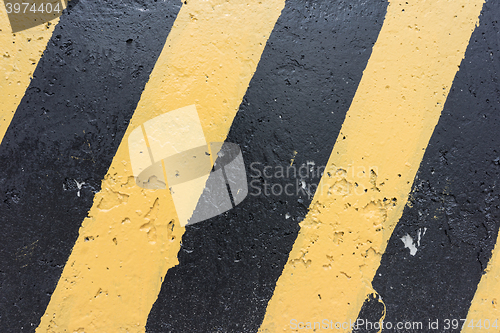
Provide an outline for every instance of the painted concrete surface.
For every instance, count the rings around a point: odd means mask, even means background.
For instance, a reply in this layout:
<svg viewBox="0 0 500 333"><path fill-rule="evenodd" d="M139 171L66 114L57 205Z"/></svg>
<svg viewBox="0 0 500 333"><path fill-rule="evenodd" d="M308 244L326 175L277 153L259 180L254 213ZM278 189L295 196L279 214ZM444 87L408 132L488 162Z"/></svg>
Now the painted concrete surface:
<svg viewBox="0 0 500 333"><path fill-rule="evenodd" d="M98 2L89 0L72 0L60 17L31 22L22 30L10 20L7 1L0 3L0 72L0 235L0 332L499 332L500 263L498 251L500 158L498 149L500 44L498 21L500 4L492 0L378 1L215 0ZM207 171L194 170L184 158L170 171L170 159L162 159L147 180L137 177L162 151L208 162ZM227 165L221 143L225 142L237 148L242 163ZM181 186L173 180L186 173L202 177ZM200 218L200 212L207 204L217 213ZM144 185L153 175L163 186ZM206 145L200 156L187 148ZM210 185L219 178L223 187L216 189ZM182 119L188 110L195 121ZM224 195L229 206L221 206Z"/></svg>

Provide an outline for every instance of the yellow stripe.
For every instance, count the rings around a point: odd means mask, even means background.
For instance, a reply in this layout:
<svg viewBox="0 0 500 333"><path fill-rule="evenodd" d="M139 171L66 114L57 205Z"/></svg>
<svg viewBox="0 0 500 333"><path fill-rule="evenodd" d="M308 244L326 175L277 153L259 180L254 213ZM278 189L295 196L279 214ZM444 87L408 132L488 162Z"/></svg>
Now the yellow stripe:
<svg viewBox="0 0 500 333"><path fill-rule="evenodd" d="M26 90L29 85L34 71L40 59L53 32L55 25L59 22L59 17L47 23L25 30L13 34L5 8L4 1L0 0L0 44L2 48L0 52L0 89L1 93L0 104L0 144L19 104Z"/></svg>
<svg viewBox="0 0 500 333"><path fill-rule="evenodd" d="M464 54L481 9L483 0L391 1L380 33L351 106L347 114L317 191L299 233L269 305L260 332L298 331L293 329L295 322L316 322L326 318L341 322L355 321L366 295L373 290L371 283L389 238L403 211L414 178L434 128L437 123L454 77Z"/></svg>
<svg viewBox="0 0 500 333"><path fill-rule="evenodd" d="M128 136L130 132L148 120L168 111L195 104L199 114L207 142L220 142L225 140L231 124L258 63L267 40L284 6L284 0L256 1L190 0L181 9L143 93L131 122L102 185L102 190L94 197L94 204L82 225L79 237L39 326L36 332L144 332L148 314L159 292L162 280L168 269L177 264L177 254L184 229L179 227L172 200L168 190L145 190L135 185L128 152Z"/></svg>
<svg viewBox="0 0 500 333"><path fill-rule="evenodd" d="M475 295L470 307L464 329L461 331L464 333L472 333L480 331L491 332L498 332L498 328L500 327L500 234L499 232L496 245L485 273L482 277ZM481 320L482 329L476 326L479 324L479 320ZM485 320L487 319L490 325L486 326ZM496 319L496 329L492 326L495 322ZM475 327L474 328L470 327L471 321ZM489 326L489 330L485 328Z"/></svg>

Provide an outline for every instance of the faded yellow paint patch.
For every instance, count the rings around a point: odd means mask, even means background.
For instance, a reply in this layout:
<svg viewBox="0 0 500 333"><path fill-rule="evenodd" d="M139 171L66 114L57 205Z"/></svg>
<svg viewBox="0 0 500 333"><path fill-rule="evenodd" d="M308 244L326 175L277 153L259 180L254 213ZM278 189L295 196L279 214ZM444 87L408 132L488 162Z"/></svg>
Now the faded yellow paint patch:
<svg viewBox="0 0 500 333"><path fill-rule="evenodd" d="M93 206L81 227L80 234L47 309L36 332L144 332L148 314L159 292L162 280L168 269L177 264L177 254L184 229L179 226L171 196L167 190L144 190L135 185L129 157L128 136L133 130L148 120L169 111L195 104L199 114L204 134L208 142L220 142L225 140L231 124L262 54L266 42L284 6L284 0L253 1L192 0L182 7L146 86L130 124L102 184L102 190L95 196Z"/></svg>
<svg viewBox="0 0 500 333"><path fill-rule="evenodd" d="M439 0L435 1L391 1L380 33L317 190L305 220L300 223L301 229L268 307L260 332L296 331L290 321L294 319L300 322L317 322L326 318L342 323L356 320L366 295L373 291L371 283L389 238L403 211L415 176L434 128L437 123L456 73L478 19L484 0L462 0L458 1Z"/></svg>
<svg viewBox="0 0 500 333"><path fill-rule="evenodd" d="M486 270L484 275L482 277L470 307L465 326L461 332L465 333L475 332L483 330L487 332L490 331L498 331L498 327L500 327L500 233L499 233L496 244ZM489 320L489 330L486 329L485 320ZM495 329L492 325L496 322L497 327ZM470 327L471 321L475 327L474 328ZM481 329L475 325L482 325L482 329ZM479 324L479 319L482 322Z"/></svg>
<svg viewBox="0 0 500 333"><path fill-rule="evenodd" d="M0 54L0 89L1 93L0 104L0 144L19 104L26 90L29 85L34 71L45 49L48 42L51 37L55 26L59 22L59 17L53 20L44 24L25 30L13 34L5 8L4 1L0 0L0 43L1 47Z"/></svg>

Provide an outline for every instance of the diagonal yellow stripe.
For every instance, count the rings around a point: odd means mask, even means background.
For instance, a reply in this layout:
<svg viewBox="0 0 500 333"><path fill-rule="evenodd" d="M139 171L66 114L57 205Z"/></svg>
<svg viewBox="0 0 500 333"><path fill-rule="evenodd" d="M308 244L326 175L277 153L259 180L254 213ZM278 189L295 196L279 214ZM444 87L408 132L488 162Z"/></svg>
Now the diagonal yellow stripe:
<svg viewBox="0 0 500 333"><path fill-rule="evenodd" d="M371 283L389 238L403 211L414 178L439 116L481 10L483 0L433 1L390 1L384 23L351 106L348 112L307 216L301 224L301 229L268 307L260 332L273 332L294 331L299 322L320 322L325 319L341 322L355 321L367 293L373 291Z"/></svg>
<svg viewBox="0 0 500 333"><path fill-rule="evenodd" d="M184 229L179 226L169 190L145 190L135 185L129 157L128 136L130 132L148 120L168 111L195 104L207 142L219 142L224 141L260 58L267 40L284 6L284 0L257 1L189 0L181 9L143 93L132 120L102 184L102 190L94 197L94 204L82 225L79 237L39 326L36 332L144 332L148 314L159 292L162 280L168 269L177 264L177 254Z"/></svg>
<svg viewBox="0 0 500 333"><path fill-rule="evenodd" d="M497 242L485 273L482 277L472 303L462 332L466 333L482 331L491 332L497 331L500 326L500 232L497 238Z"/></svg>
<svg viewBox="0 0 500 333"><path fill-rule="evenodd" d="M0 89L1 93L0 104L0 144L19 104L26 90L30 83L32 75L40 59L53 32L55 25L58 25L59 17L47 23L25 30L13 34L5 8L4 1L0 0L0 44L2 48L0 52Z"/></svg>

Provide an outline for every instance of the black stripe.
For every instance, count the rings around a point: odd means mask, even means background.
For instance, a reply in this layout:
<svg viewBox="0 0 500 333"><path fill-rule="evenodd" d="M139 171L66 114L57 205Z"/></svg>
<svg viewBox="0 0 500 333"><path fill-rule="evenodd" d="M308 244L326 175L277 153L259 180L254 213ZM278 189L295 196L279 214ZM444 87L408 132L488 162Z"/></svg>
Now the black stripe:
<svg viewBox="0 0 500 333"><path fill-rule="evenodd" d="M0 278L0 326L2 332L34 332L54 290L66 261L77 238L79 228L89 209L119 145L154 65L162 49L181 3L177 1L129 0L111 2L80 0L70 12L64 13L35 72L34 77L20 104L0 147ZM79 192L76 182L85 182Z"/></svg>
<svg viewBox="0 0 500 333"><path fill-rule="evenodd" d="M373 282L373 286L387 306L386 322L411 321L423 322L425 329L430 321L439 320L440 326L436 332L443 332L444 319L465 319L478 284L490 258L496 240L500 222L500 135L500 87L498 80L500 73L499 25L497 21L500 16L500 2L488 1L484 6L479 25L473 33L464 58L457 73L440 119L428 146L413 186L409 202L391 238ZM400 239L408 234L416 241L418 229L427 228L413 257ZM366 302L358 318L363 319L377 302ZM390 332L423 332L410 329ZM461 332L453 329L445 332Z"/></svg>
<svg viewBox="0 0 500 333"><path fill-rule="evenodd" d="M252 162L262 163L253 167L262 170L264 166L287 166L297 150L294 164L299 166L313 160L317 167L326 164L379 32L386 12L387 1L373 1L368 4L364 1L303 1L289 0L286 5L269 39L257 69L231 128L227 141L237 143L241 147L249 181L255 180L256 172L250 167ZM152 308L147 325L147 332L256 332L262 321L277 280L282 271L299 230L298 224L304 217L311 199L304 191L297 195L249 196L235 208L217 217L186 227L179 256L179 265L169 270L157 301ZM289 181L295 189L297 178L288 179L276 178L267 181L285 186ZM317 184L321 177L308 177L305 182ZM249 187L250 193L257 193L256 189Z"/></svg>

